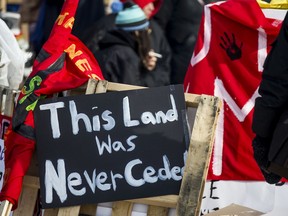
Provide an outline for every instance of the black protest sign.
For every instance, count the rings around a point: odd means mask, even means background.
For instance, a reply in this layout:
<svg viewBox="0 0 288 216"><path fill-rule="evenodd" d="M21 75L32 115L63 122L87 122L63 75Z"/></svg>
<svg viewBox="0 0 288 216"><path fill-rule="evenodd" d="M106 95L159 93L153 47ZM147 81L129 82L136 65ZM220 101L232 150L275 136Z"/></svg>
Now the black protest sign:
<svg viewBox="0 0 288 216"><path fill-rule="evenodd" d="M38 159L40 170L40 180L42 204L44 208L60 207L92 203L106 202L171 194L178 194L181 183L186 152L184 125L186 112L183 89L183 85L172 85L170 86L127 91L111 92L96 94L46 99L39 102L34 112Z"/></svg>

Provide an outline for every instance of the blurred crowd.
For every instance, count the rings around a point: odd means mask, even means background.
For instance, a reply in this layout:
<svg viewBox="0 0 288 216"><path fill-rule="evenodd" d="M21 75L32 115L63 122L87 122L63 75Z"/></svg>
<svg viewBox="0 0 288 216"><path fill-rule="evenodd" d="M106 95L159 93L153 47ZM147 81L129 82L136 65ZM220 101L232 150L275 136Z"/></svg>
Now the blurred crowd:
<svg viewBox="0 0 288 216"><path fill-rule="evenodd" d="M105 79L109 81L128 84L151 87L161 86L173 84L183 84L184 79L194 48L197 38L200 22L205 4L217 1L218 0L98 0L80 0L76 14L74 27L72 33L80 39L89 49L92 52L99 64ZM16 12L20 14L18 23L21 32L23 31L22 27L27 26L26 35L27 45L21 47L25 53L25 64L26 72L23 76L27 76L35 58L48 38L54 23L60 13L64 0L23 0L19 8ZM12 29L9 19L0 16ZM2 83L0 78L0 85L10 85L6 82Z"/></svg>

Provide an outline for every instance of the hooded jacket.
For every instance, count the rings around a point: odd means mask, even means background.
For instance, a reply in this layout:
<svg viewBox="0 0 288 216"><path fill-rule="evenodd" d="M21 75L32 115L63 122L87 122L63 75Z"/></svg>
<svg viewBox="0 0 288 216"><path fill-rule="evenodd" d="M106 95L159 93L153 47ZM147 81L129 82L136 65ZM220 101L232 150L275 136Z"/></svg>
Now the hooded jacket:
<svg viewBox="0 0 288 216"><path fill-rule="evenodd" d="M102 69L105 79L113 82L130 84L139 85L144 85L144 82L141 82L140 64L140 60L137 54L137 45L131 34L121 30L115 30L107 33L105 37L101 40L99 44L100 52L97 52L96 57L99 61L100 66Z"/></svg>
<svg viewBox="0 0 288 216"><path fill-rule="evenodd" d="M156 66L154 70L150 71L141 66L140 58L137 53L137 44L130 33L120 30L112 30L106 33L105 37L99 41L99 45L100 51L95 51L94 54L98 61L106 80L114 82L150 87L154 87L168 85L170 84L170 65L171 53L170 48L159 26L153 21L149 23L152 30L151 37L152 37L151 44L154 51L161 54L163 58L157 60Z"/></svg>
<svg viewBox="0 0 288 216"><path fill-rule="evenodd" d="M283 22L282 27L275 41L273 42L271 51L265 60L264 68L262 77L261 82L259 88L259 93L261 96L256 99L252 127L255 134L259 136L268 138L272 137L272 135L279 117L283 110L287 110L288 104L288 76L287 72L288 66L288 57L285 53L287 52L288 44L287 36L288 24L288 14L286 14Z"/></svg>

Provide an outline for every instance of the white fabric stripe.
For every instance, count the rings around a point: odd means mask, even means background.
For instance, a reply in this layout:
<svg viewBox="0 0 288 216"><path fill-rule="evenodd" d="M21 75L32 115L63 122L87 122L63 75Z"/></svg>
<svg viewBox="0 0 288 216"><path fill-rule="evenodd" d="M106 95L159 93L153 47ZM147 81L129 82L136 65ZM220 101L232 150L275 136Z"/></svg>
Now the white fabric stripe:
<svg viewBox="0 0 288 216"><path fill-rule="evenodd" d="M224 140L223 142L224 132L224 102L220 110L217 122L215 134L215 138L213 151L212 166L212 171L215 176L220 176L222 173L222 164L223 152L223 148ZM223 97L221 94L221 92L215 80L214 87L214 95L222 99Z"/></svg>
<svg viewBox="0 0 288 216"><path fill-rule="evenodd" d="M214 82L214 95L220 98L227 103L227 104L239 121L239 122L243 122L248 114L249 114L254 107L255 103L255 99L259 96L258 89L258 87L256 90L253 94L251 98L245 104L242 109L240 109L225 88L222 81L220 79L216 78ZM216 131L215 135L215 139L213 155L212 164L212 171L214 175L219 176L222 174L222 163L224 139L224 106L220 111L217 123Z"/></svg>
<svg viewBox="0 0 288 216"><path fill-rule="evenodd" d="M219 1L219 2L208 4L204 6L203 17L204 15L204 28L203 39L204 41L202 49L200 50L198 54L195 54L195 52L193 52L192 57L190 61L190 63L192 67L205 58L208 53L210 45L211 39L211 12L210 7L214 5L219 5L223 3L225 3L225 1ZM190 83L189 81L187 91L189 90Z"/></svg>
<svg viewBox="0 0 288 216"><path fill-rule="evenodd" d="M196 56L194 51L191 60L191 64L192 68L194 66L206 57L209 51L211 39L211 11L209 7L204 7L204 40L203 46L202 48Z"/></svg>
<svg viewBox="0 0 288 216"><path fill-rule="evenodd" d="M243 122L248 114L250 113L254 106L255 100L259 95L258 93L258 89L254 92L252 96L245 104L242 109L240 109L225 88L222 81L221 80L216 78L215 83L219 89L220 92L223 97L222 99L225 100L228 105L237 118L240 122Z"/></svg>
<svg viewBox="0 0 288 216"><path fill-rule="evenodd" d="M223 3L225 3L225 1L222 1L206 5L204 8L204 13L203 11L204 19L204 30L203 39L204 41L202 49L200 50L198 54L196 54L196 56L194 51L191 60L191 66L194 66L206 57L208 53L210 48L211 36L212 32L211 31L211 12L210 7L214 5L219 5Z"/></svg>
<svg viewBox="0 0 288 216"><path fill-rule="evenodd" d="M261 72L263 71L263 68L264 62L267 56L267 35L264 29L260 27L257 29L259 33L258 34L258 71Z"/></svg>

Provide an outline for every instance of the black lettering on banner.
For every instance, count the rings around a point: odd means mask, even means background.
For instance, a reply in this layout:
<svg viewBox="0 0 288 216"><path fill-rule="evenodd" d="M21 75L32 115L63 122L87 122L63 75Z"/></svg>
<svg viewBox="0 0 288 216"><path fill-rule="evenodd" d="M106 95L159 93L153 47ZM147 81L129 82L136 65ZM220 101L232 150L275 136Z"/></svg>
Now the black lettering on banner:
<svg viewBox="0 0 288 216"><path fill-rule="evenodd" d="M216 200L221 198L219 197L214 195L215 190L217 190L217 186L215 186L215 182L219 181L217 180L212 180L211 182L210 180L209 196L210 197L204 196L203 195L203 199L207 199L211 200L209 199ZM219 207L212 207L207 209L205 208L206 209L201 209L200 216L205 215L211 212L219 210ZM212 201L211 203L213 203Z"/></svg>

